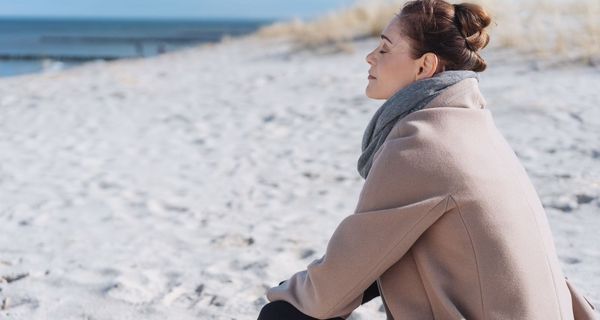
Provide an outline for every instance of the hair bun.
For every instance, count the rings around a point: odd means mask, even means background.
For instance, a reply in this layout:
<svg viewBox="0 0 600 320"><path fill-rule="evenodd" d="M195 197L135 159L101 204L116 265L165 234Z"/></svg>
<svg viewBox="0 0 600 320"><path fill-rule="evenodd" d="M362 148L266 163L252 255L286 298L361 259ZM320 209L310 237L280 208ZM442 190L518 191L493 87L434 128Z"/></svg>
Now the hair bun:
<svg viewBox="0 0 600 320"><path fill-rule="evenodd" d="M480 5L470 3L453 4L455 12L454 15L456 24L459 31L466 40L467 45L471 50L476 52L485 47L489 42L489 36L484 29L491 24L491 18L485 10Z"/></svg>

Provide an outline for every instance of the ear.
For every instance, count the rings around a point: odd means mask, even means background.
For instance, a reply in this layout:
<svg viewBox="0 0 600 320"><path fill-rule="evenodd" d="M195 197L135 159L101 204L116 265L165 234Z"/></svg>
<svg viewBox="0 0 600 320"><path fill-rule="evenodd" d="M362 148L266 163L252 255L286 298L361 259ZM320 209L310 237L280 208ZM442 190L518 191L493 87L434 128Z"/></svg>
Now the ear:
<svg viewBox="0 0 600 320"><path fill-rule="evenodd" d="M433 76L438 68L440 61L436 54L428 52L421 56L418 60L418 66L417 80L428 78Z"/></svg>

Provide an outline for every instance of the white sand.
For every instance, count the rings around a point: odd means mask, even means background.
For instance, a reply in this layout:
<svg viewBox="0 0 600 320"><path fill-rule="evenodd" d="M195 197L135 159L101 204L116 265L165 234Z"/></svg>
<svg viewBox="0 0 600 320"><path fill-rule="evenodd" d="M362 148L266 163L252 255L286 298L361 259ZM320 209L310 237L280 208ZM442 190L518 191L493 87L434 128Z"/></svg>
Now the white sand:
<svg viewBox="0 0 600 320"><path fill-rule="evenodd" d="M0 277L9 278L25 274L23 278L0 285L0 319L254 319L266 301L265 290L294 274L323 253L330 235L340 221L354 210L362 182L355 168L364 127L382 100L370 100L364 95L368 66L363 57L376 45L376 40L358 41L355 53L322 56L306 53L288 56L286 43L265 43L249 38L138 60L98 63L55 73L0 79ZM481 87L497 123L525 165L547 209L565 275L597 306L600 301L600 69L573 66L536 72L530 63L507 51L484 52L490 66L481 76ZM379 298L357 309L351 319L384 319Z"/></svg>

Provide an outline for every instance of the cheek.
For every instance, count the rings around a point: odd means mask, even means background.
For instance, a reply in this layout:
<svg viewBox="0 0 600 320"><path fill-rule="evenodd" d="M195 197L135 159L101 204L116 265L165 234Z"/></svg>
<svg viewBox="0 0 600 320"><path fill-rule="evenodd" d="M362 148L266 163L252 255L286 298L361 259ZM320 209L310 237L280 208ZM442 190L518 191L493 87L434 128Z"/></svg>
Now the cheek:
<svg viewBox="0 0 600 320"><path fill-rule="evenodd" d="M389 59L386 63L385 71L386 75L402 79L404 78L412 72L412 68L413 64L411 60L406 57L402 56L396 56L395 59Z"/></svg>
<svg viewBox="0 0 600 320"><path fill-rule="evenodd" d="M405 86L411 82L414 76L412 72L413 65L411 60L404 57L394 57L394 59L390 59L382 60L379 66L379 73L380 77L378 79L383 83L380 83L387 91L394 92Z"/></svg>
<svg viewBox="0 0 600 320"><path fill-rule="evenodd" d="M413 61L406 57L400 56L388 57L390 56L380 59L377 65L377 72L378 76L374 83L374 87L370 89L376 92L379 96L387 99L394 93L412 83L414 79L413 68L414 68Z"/></svg>

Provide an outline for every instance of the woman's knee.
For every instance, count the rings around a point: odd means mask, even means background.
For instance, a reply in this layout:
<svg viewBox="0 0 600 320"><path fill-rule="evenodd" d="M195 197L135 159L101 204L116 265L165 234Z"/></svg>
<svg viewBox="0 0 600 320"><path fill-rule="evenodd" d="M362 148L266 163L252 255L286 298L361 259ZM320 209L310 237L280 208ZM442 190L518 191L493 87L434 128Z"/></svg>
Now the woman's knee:
<svg viewBox="0 0 600 320"><path fill-rule="evenodd" d="M257 320L272 320L276 319L279 320L283 319L290 320L319 320L316 318L314 318L303 313L287 301L279 300L270 302L263 307L260 312ZM329 320L345 320L340 317L328 319Z"/></svg>
<svg viewBox="0 0 600 320"><path fill-rule="evenodd" d="M286 301L280 300L270 302L263 306L259 314L258 320L264 320L287 319L313 319L311 318L301 318L302 313L298 314L299 312L295 307Z"/></svg>

